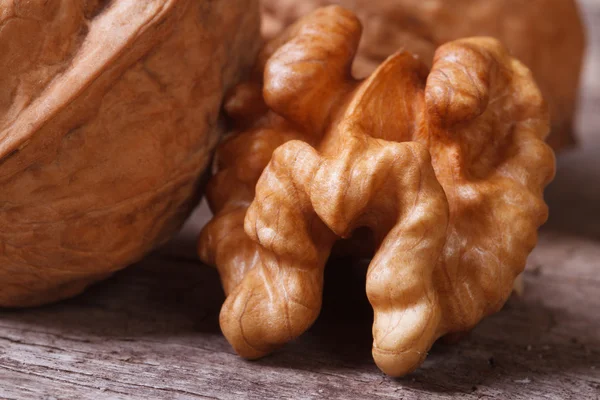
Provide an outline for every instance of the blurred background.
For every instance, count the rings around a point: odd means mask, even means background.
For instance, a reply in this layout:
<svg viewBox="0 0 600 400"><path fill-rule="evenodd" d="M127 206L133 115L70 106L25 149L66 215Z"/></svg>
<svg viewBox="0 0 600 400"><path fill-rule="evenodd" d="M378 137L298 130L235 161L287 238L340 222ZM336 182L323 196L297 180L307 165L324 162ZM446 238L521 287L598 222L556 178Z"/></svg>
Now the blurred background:
<svg viewBox="0 0 600 400"><path fill-rule="evenodd" d="M556 231L592 239L600 239L600 155L600 75L600 0L578 0L579 12L584 24L586 42L574 121L573 122L575 143L559 143L557 154L557 175L546 191L546 199L550 207L550 219L542 229L544 232ZM319 4L333 4L341 2L320 0L282 2L267 0L266 18L263 22L263 30L270 36L292 22L293 18L308 12ZM210 217L210 213L204 201L187 223L177 241L178 252L183 248L188 255L194 255L196 244L190 241ZM528 2L527 10L531 12L536 11L537 7L552 4L572 5L571 0L557 0L541 1ZM539 11L540 20L549 14L559 24L561 15L556 15L557 11ZM340 3L348 6L366 4L368 8L369 1L351 1L345 0ZM522 22L530 24L543 24L543 21L525 18ZM377 53L372 57L384 57L386 50L389 54L393 49L383 48L383 54ZM581 29L572 24L565 27L565 31ZM482 30L488 29L500 32L500 28L478 27ZM274 21L274 9L279 9L278 20ZM427 3L427 2L408 0L407 4ZM363 71L370 68L368 62L361 66ZM577 43L564 45L568 49ZM555 40L564 40L562 36L558 35ZM392 6L394 2L381 2ZM520 37L512 40L526 39ZM536 30L544 30L538 26ZM418 50L420 45L414 45ZM423 53L427 54L426 48Z"/></svg>

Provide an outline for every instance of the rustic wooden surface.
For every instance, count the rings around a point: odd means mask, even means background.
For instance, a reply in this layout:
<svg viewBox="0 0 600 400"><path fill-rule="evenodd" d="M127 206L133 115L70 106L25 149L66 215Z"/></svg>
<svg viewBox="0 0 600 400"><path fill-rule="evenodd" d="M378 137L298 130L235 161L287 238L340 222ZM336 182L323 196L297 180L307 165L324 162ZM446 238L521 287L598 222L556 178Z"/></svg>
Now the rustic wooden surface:
<svg viewBox="0 0 600 400"><path fill-rule="evenodd" d="M358 398L432 399L457 398L531 399L536 398L571 399L600 399L600 0L584 0L583 4L589 28L589 48L579 122L581 148L560 155L557 178L546 193L552 212L524 274L526 289L523 299L513 298L501 312L483 321L467 338L455 345L436 344L421 369L406 378L392 379L381 374L371 360L371 315L364 291L364 282L357 265L349 275L347 263L327 270L324 309L317 323L306 334L277 353L254 363L237 358L218 330L218 312L223 299L216 272L199 264L194 257L194 241L198 230L209 214L202 206L177 238L158 252L76 298L60 304L22 311L0 311L0 398L17 399L90 398L94 399L207 398L295 398Z"/></svg>

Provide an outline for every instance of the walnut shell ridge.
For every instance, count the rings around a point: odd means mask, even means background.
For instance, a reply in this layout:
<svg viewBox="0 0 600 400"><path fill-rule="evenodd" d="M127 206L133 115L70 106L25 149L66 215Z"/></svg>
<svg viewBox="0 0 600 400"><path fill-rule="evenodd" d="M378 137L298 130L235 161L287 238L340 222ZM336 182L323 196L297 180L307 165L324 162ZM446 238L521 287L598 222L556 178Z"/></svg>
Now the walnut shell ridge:
<svg viewBox="0 0 600 400"><path fill-rule="evenodd" d="M332 4L337 4L355 11L365 28L354 64L354 73L360 77L368 76L386 57L402 48L417 55L430 67L436 49L444 43L469 36L489 36L497 38L522 62L531 70L549 106L551 121L551 133L547 140L555 150L571 145L574 141L573 128L585 48L585 29L575 0L544 0L532 1L510 0L342 0L262 0L263 33L269 39L305 14L316 8Z"/></svg>
<svg viewBox="0 0 600 400"><path fill-rule="evenodd" d="M350 72L361 34L361 24L350 11L334 6L319 9L298 21L265 46L258 59L253 79L237 86L226 101L226 109L237 127L216 152L216 173L206 191L215 218L202 230L198 245L202 260L218 268L227 297L220 314L220 325L227 339L239 354L250 359L263 356L303 333L317 319L321 306L324 267L335 243L363 227L371 229L376 244L367 275L366 293L374 311L372 352L377 365L387 374L400 377L418 367L437 338L473 328L482 318L499 310L510 294L515 277L521 272L537 239L537 229L548 217L542 191L554 175L554 154L544 140L549 128L547 108L529 70L511 56L497 40L485 37L461 39L437 48L431 70L409 52L399 52L389 57L366 80L354 80Z"/></svg>
<svg viewBox="0 0 600 400"><path fill-rule="evenodd" d="M252 64L260 45L258 3L252 0L220 0L214 1L168 0L126 1L33 0L0 2L0 218L0 306L31 306L54 301L80 293L88 285L134 262L174 234L199 199L202 177L220 133L219 112L223 95Z"/></svg>

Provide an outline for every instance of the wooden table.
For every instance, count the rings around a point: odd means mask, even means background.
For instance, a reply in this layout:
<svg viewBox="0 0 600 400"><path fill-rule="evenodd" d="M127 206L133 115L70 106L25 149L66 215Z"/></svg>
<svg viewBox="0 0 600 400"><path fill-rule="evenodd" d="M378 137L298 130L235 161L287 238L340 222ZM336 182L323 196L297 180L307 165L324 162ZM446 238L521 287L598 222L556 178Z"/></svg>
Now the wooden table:
<svg viewBox="0 0 600 400"><path fill-rule="evenodd" d="M579 123L581 148L560 155L557 177L546 193L552 211L524 275L525 291L523 298L513 298L501 312L483 321L467 338L455 345L436 344L421 369L403 379L392 379L380 373L371 360L371 313L364 291L364 277L334 268L327 274L324 308L319 320L305 335L270 357L252 363L239 359L219 332L218 315L223 298L216 272L200 264L195 257L195 237L208 216L205 206L199 209L176 239L138 264L97 285L79 297L55 305L22 311L0 311L0 398L91 398L96 399L149 398L257 398L324 398L385 398L404 399L427 398L511 398L600 399L600 0L584 0L583 4L589 28L589 48Z"/></svg>

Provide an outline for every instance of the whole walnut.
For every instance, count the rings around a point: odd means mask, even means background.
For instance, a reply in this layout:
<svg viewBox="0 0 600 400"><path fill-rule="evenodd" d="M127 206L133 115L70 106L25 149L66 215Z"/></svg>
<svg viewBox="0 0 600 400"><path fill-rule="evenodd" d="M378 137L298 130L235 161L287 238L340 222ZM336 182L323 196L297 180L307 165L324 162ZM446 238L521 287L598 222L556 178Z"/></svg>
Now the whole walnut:
<svg viewBox="0 0 600 400"><path fill-rule="evenodd" d="M358 78L366 76L385 58L399 49L405 49L419 56L430 67L435 49L443 43L468 36L490 36L500 39L516 58L530 68L549 106L551 121L551 133L547 141L556 149L573 144L574 138L572 131L585 44L585 34L575 0L347 0L262 0L263 14L263 32L268 39L301 16L318 7L330 4L338 4L355 11L365 28L353 69Z"/></svg>
<svg viewBox="0 0 600 400"><path fill-rule="evenodd" d="M372 234L373 254L366 277L366 293L374 311L372 356L385 373L399 377L418 367L436 339L470 330L483 318L501 309L537 240L537 228L548 218L542 191L554 176L554 153L544 141L549 129L548 109L527 67L512 57L498 40L488 37L465 38L442 45L435 52L431 69L408 51L394 53L363 81L352 78L350 71L361 34L361 24L351 12L335 5L317 10L297 21L262 49L251 79L234 87L224 105L236 128L219 146L215 158L217 173L208 184L207 197L215 216L202 230L198 245L201 260L218 268L227 298L221 310L220 322L224 335L239 354L248 358L259 358L301 335L316 319L320 311L326 263L337 242L363 240L353 234L365 228Z"/></svg>
<svg viewBox="0 0 600 400"><path fill-rule="evenodd" d="M0 306L33 306L75 295L91 284L137 260L170 237L177 230L199 199L203 173L220 133L219 112L224 92L251 66L260 44L258 3L254 0L155 0L133 1L32 0L28 1L0 1L0 205Z"/></svg>

